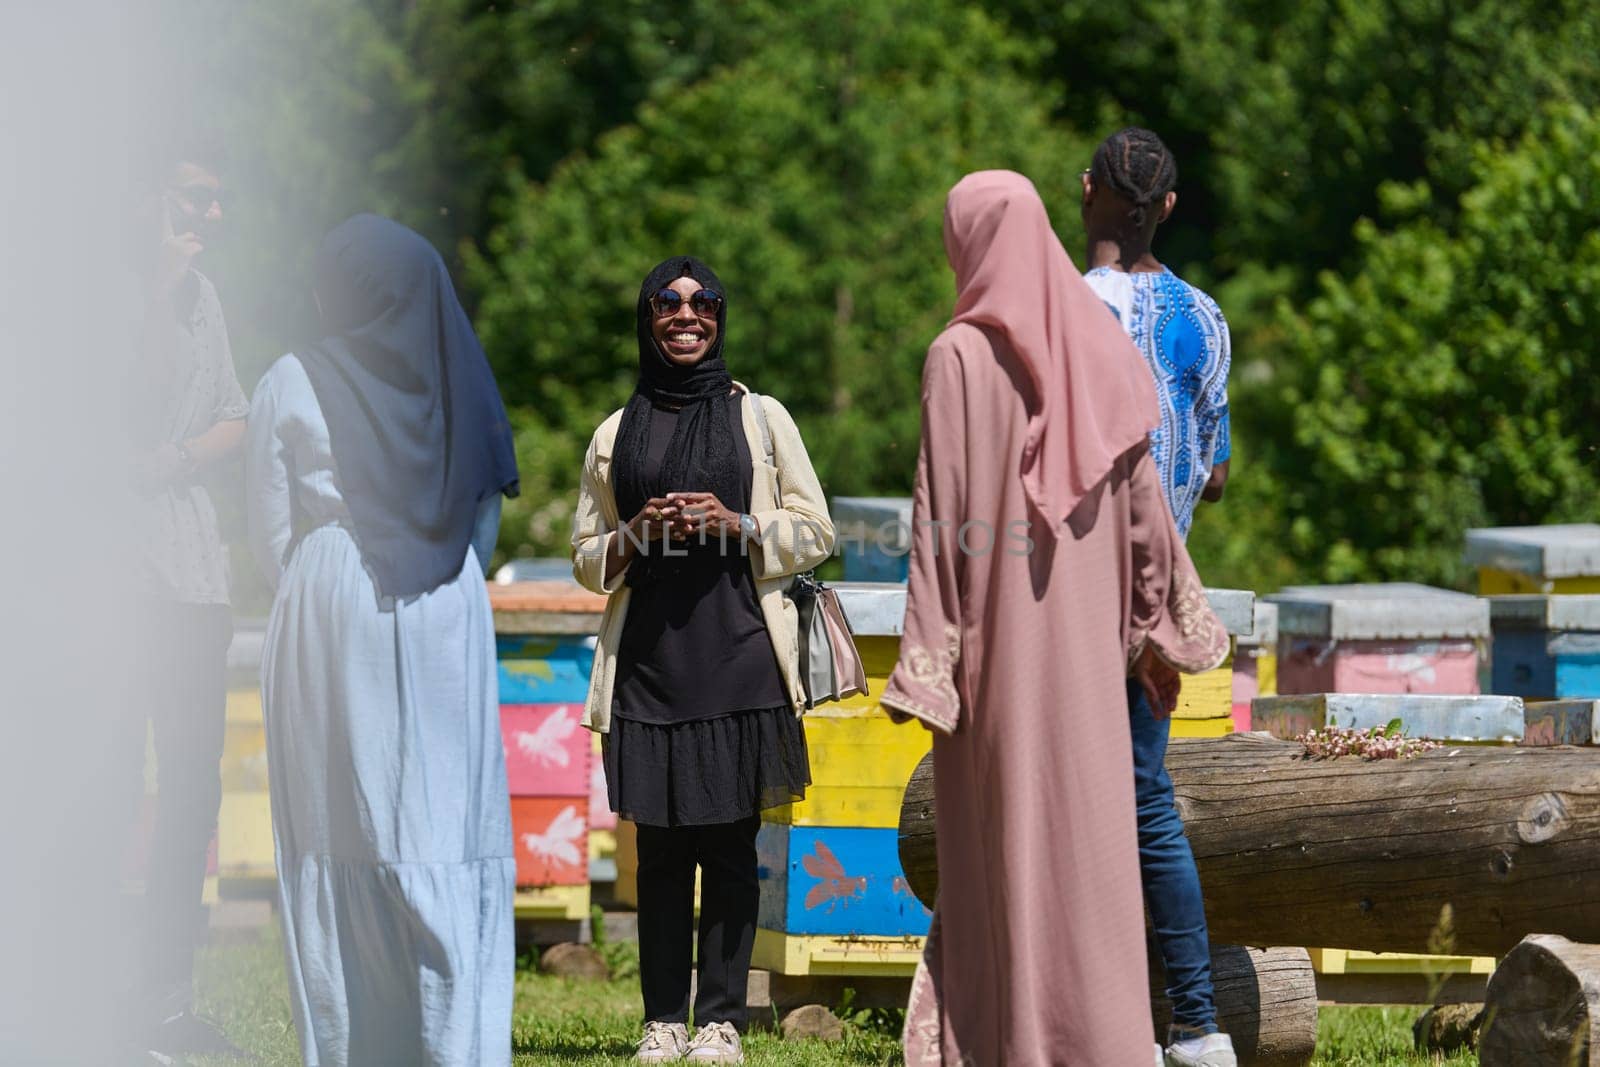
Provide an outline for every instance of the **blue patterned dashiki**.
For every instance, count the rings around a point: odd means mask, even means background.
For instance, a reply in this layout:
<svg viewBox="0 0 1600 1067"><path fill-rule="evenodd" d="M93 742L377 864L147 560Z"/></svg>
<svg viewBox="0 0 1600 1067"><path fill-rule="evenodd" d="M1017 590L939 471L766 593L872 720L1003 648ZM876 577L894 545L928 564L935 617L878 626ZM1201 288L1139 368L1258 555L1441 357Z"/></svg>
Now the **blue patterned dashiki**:
<svg viewBox="0 0 1600 1067"><path fill-rule="evenodd" d="M1214 465L1228 460L1231 453L1227 391L1231 352L1228 328L1218 305L1206 294L1167 271L1129 273L1102 266L1086 273L1083 277L1108 306L1131 337L1153 373L1161 412L1160 426L1151 433L1152 454L1180 535L1187 538L1195 509Z"/></svg>

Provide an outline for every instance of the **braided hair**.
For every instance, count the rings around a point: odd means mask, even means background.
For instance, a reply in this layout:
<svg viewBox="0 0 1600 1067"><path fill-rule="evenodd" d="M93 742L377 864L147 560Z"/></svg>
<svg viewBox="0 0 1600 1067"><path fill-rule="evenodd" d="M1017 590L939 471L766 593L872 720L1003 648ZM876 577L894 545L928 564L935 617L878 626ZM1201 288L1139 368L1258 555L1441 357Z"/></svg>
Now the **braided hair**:
<svg viewBox="0 0 1600 1067"><path fill-rule="evenodd" d="M1153 131L1138 127L1128 127L1110 136L1095 149L1091 165L1091 178L1098 185L1112 189L1131 203L1130 220L1136 229L1143 230L1148 219L1148 210L1152 204L1160 204L1176 186L1177 170L1174 155Z"/></svg>

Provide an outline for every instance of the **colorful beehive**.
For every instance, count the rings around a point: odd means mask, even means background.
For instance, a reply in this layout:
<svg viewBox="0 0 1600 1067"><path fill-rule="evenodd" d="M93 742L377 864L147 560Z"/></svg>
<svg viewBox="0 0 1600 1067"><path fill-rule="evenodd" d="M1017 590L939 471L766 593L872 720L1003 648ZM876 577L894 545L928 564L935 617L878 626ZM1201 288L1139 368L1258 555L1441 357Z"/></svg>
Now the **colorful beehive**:
<svg viewBox="0 0 1600 1067"><path fill-rule="evenodd" d="M845 580L849 581L872 582L903 582L907 580L912 529L912 502L910 497L837 497L831 501L830 512L835 524L839 554L843 560Z"/></svg>
<svg viewBox="0 0 1600 1067"><path fill-rule="evenodd" d="M1521 744L1525 746L1544 746L1567 745L1593 746L1600 745L1600 700L1580 699L1547 701L1530 701L1525 703L1525 723Z"/></svg>
<svg viewBox="0 0 1600 1067"><path fill-rule="evenodd" d="M803 802L766 812L758 840L761 897L754 965L780 975L905 975L914 969L931 916L906 884L899 860L897 829L901 800L912 771L931 746L931 734L917 726L895 726L876 702L897 659L904 612L905 588L897 583L845 583L836 585L866 671L870 694L815 707L804 718L813 782Z"/></svg>
<svg viewBox="0 0 1600 1067"><path fill-rule="evenodd" d="M1475 529L1467 531L1465 561L1477 569L1479 593L1483 595L1600 593L1600 524L1572 524Z"/></svg>
<svg viewBox="0 0 1600 1067"><path fill-rule="evenodd" d="M1232 718L1234 731L1242 732L1252 730L1251 703L1256 697L1275 695L1277 691L1276 658L1278 636L1276 604L1257 599L1253 611L1253 627L1250 633L1237 635L1234 640L1232 691Z"/></svg>
<svg viewBox="0 0 1600 1067"><path fill-rule="evenodd" d="M490 585L497 644L502 739L505 750L517 870L516 912L519 918L577 921L587 916L590 902L591 811L597 755L593 736L580 725L594 654L594 642L605 600L568 581L536 581Z"/></svg>
<svg viewBox="0 0 1600 1067"><path fill-rule="evenodd" d="M1403 735L1469 744L1497 744L1520 741L1524 732L1525 705L1519 698L1506 696L1417 694L1308 694L1255 699L1252 710L1254 729L1267 731L1278 737L1290 739L1310 729L1336 725L1355 729L1382 728L1398 719ZM1313 966L1319 975L1367 974L1444 976L1455 973L1486 975L1494 972L1495 958L1402 953L1372 953L1348 949L1309 949Z"/></svg>
<svg viewBox="0 0 1600 1067"><path fill-rule="evenodd" d="M1267 598L1278 605L1277 689L1279 693L1416 693L1471 694L1480 692L1480 670L1488 663L1482 649L1490 635L1488 603L1468 595L1412 583L1377 584L1289 587Z"/></svg>
<svg viewBox="0 0 1600 1067"><path fill-rule="evenodd" d="M1600 595L1514 595L1489 597L1494 637L1491 672L1493 690L1533 699L1600 698Z"/></svg>
<svg viewBox="0 0 1600 1067"><path fill-rule="evenodd" d="M1233 694L1235 655L1230 655L1229 659L1215 669L1196 675L1182 675L1179 699L1172 716L1171 737L1204 737L1221 736L1233 731ZM1216 613L1233 641L1253 630L1254 594L1248 591L1207 589L1206 593L1212 610Z"/></svg>

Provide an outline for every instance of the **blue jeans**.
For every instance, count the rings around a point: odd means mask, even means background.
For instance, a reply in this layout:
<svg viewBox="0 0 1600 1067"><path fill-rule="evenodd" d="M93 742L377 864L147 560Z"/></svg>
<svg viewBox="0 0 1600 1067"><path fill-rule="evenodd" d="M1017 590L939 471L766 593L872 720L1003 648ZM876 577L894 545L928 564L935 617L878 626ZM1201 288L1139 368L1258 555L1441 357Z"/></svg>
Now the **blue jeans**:
<svg viewBox="0 0 1600 1067"><path fill-rule="evenodd" d="M1178 1037L1217 1032L1209 954L1209 942L1198 871L1175 804L1173 787L1164 763L1170 732L1170 720L1156 720L1140 685L1131 678L1127 685L1133 752L1138 837L1143 891L1163 961L1167 984L1166 991L1173 1008L1173 1027Z"/></svg>

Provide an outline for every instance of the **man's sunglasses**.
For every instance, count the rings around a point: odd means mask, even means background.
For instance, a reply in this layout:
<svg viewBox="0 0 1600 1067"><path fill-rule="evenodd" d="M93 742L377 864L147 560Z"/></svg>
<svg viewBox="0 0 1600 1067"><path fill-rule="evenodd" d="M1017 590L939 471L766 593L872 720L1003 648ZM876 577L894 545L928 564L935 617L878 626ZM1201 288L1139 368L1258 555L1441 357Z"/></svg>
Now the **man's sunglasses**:
<svg viewBox="0 0 1600 1067"><path fill-rule="evenodd" d="M224 208L224 193L222 189L204 185L189 185L170 190L170 195L180 202L182 207L199 214L207 212L214 203Z"/></svg>
<svg viewBox="0 0 1600 1067"><path fill-rule="evenodd" d="M723 297L712 289L701 289L688 298L691 309L698 316L709 319L716 318L723 304ZM654 313L658 318L676 315L683 305L684 297L674 289L664 288L651 297L649 303Z"/></svg>

